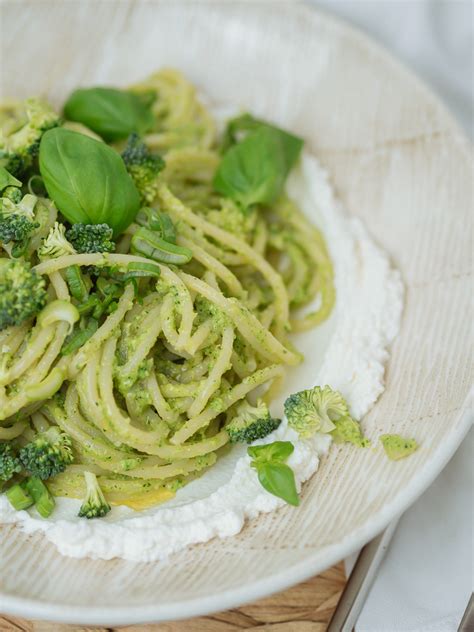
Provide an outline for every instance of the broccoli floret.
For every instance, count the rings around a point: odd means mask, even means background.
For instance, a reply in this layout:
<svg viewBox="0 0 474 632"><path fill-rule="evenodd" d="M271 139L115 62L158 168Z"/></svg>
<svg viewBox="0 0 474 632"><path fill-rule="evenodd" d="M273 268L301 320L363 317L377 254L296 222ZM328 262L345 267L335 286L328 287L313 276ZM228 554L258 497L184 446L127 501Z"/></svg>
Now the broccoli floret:
<svg viewBox="0 0 474 632"><path fill-rule="evenodd" d="M111 509L100 487L95 474L91 472L85 471L84 475L86 486L86 495L80 509L78 516L91 519L105 516Z"/></svg>
<svg viewBox="0 0 474 632"><path fill-rule="evenodd" d="M330 432L336 428L334 421L342 417L350 417L348 407L344 399L340 393L332 390L329 386L322 387L316 386L313 389L305 390L292 394L285 402L284 407L289 426L298 432L302 437L308 437L317 432L326 433Z"/></svg>
<svg viewBox="0 0 474 632"><path fill-rule="evenodd" d="M279 426L282 420L272 418L267 406L263 401L259 400L256 406L253 406L245 400L237 406L236 414L226 427L231 443L242 442L250 443L258 439L264 438Z"/></svg>
<svg viewBox="0 0 474 632"><path fill-rule="evenodd" d="M38 434L36 438L21 449L19 453L20 460L26 470L34 476L44 480L63 472L73 461L72 445L71 438L57 427L53 426L43 433Z"/></svg>
<svg viewBox="0 0 474 632"><path fill-rule="evenodd" d="M63 256L76 254L76 251L72 244L66 239L66 229L64 225L56 221L54 225L51 229L49 233L43 241L42 245L38 248L38 255L40 259L49 258L57 258Z"/></svg>
<svg viewBox="0 0 474 632"><path fill-rule="evenodd" d="M2 442L0 445L0 481L9 481L15 474L20 472L22 468L21 462L16 455L11 445L12 444Z"/></svg>
<svg viewBox="0 0 474 632"><path fill-rule="evenodd" d="M39 225L30 221L25 216L18 215L7 218L0 217L0 241L4 244L14 243L14 245L11 251L12 256L15 257L21 256L26 248L31 234Z"/></svg>
<svg viewBox="0 0 474 632"><path fill-rule="evenodd" d="M142 202L147 203L151 203L155 197L157 192L157 177L159 173L164 167L165 163L159 155L151 153L135 132L129 136L126 147L122 154L122 156L128 172L132 178L140 195Z"/></svg>
<svg viewBox="0 0 474 632"><path fill-rule="evenodd" d="M5 188L2 194L3 198L7 199L14 203L14 204L18 204L22 199L22 193L21 188L14 186L9 186Z"/></svg>
<svg viewBox="0 0 474 632"><path fill-rule="evenodd" d="M61 124L60 118L48 103L37 98L26 99L24 104L25 114L24 119L18 121L18 126L10 126L14 129L10 134L0 133L0 166L4 167L14 175L19 176L31 167L38 154L40 141L44 132Z"/></svg>
<svg viewBox="0 0 474 632"><path fill-rule="evenodd" d="M11 256L16 257L22 256L25 252L28 246L31 235L39 226L38 222L34 221L34 210L37 200L36 196L28 194L21 198L21 190L14 187L8 187L4 193L11 189L12 193L11 197L2 197L0 200L0 243L2 243L4 248ZM13 198L18 199L14 191L20 191L20 198L17 202Z"/></svg>
<svg viewBox="0 0 474 632"><path fill-rule="evenodd" d="M82 224L78 223L73 225L66 233L66 237L78 253L114 252L116 244L112 241L113 229L105 223L97 224Z"/></svg>
<svg viewBox="0 0 474 632"><path fill-rule="evenodd" d="M0 259L0 331L11 325L18 325L37 314L44 306L46 302L45 280L30 269L30 264L22 261L4 259Z"/></svg>

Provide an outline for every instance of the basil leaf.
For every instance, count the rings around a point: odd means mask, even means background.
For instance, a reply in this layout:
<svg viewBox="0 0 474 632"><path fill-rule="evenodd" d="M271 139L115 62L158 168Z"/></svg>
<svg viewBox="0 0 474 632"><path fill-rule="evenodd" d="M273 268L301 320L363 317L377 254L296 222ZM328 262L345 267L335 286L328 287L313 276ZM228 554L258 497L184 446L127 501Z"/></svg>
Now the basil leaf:
<svg viewBox="0 0 474 632"><path fill-rule="evenodd" d="M66 219L72 223L97 224L106 223L113 228L114 236L120 234L134 219L140 204L139 194L119 154L106 144L79 133L61 128L54 128L44 134L40 143L39 162L40 171L48 194Z"/></svg>
<svg viewBox="0 0 474 632"><path fill-rule="evenodd" d="M256 464L273 461L274 462L285 462L289 456L293 453L294 447L292 443L288 441L276 441L269 444L253 446L250 446L247 451L250 457L254 460Z"/></svg>
<svg viewBox="0 0 474 632"><path fill-rule="evenodd" d="M263 126L273 130L279 135L282 149L288 171L291 169L297 160L301 151L304 141L300 138L276 126L270 124L247 113L229 121L224 134L222 146L222 150L225 151L237 142L239 134L257 130Z"/></svg>
<svg viewBox="0 0 474 632"><path fill-rule="evenodd" d="M248 136L240 143L230 148L223 157L214 179L214 187L220 193L232 199L245 209L257 203L271 203L279 194L283 186L286 173L286 167L278 136L270 129L263 127Z"/></svg>
<svg viewBox="0 0 474 632"><path fill-rule="evenodd" d="M243 133L255 130L262 125L263 121L258 120L248 113L242 115L228 121L222 138L221 149L222 153L224 153L232 146L238 142L239 138L239 133Z"/></svg>
<svg viewBox="0 0 474 632"><path fill-rule="evenodd" d="M256 203L271 204L282 191L287 175L299 156L303 143L300 139L274 127L265 124L261 124L238 144L234 145L225 153L214 178L214 186L217 191L238 203L244 210Z"/></svg>
<svg viewBox="0 0 474 632"><path fill-rule="evenodd" d="M9 172L5 168L0 166L0 192L6 188L10 186L21 187L22 185L21 181L16 178Z"/></svg>
<svg viewBox="0 0 474 632"><path fill-rule="evenodd" d="M98 87L87 89L78 89L71 94L64 107L64 114L68 120L79 122L85 125L109 142L122 139L135 132L141 135L153 127L154 117L149 107L141 97L133 93L110 88Z"/></svg>
<svg viewBox="0 0 474 632"><path fill-rule="evenodd" d="M269 462L258 465L257 470L258 478L260 483L267 491L276 496L281 498L286 502L294 506L298 506L300 502L296 488L294 473L292 469L287 464Z"/></svg>

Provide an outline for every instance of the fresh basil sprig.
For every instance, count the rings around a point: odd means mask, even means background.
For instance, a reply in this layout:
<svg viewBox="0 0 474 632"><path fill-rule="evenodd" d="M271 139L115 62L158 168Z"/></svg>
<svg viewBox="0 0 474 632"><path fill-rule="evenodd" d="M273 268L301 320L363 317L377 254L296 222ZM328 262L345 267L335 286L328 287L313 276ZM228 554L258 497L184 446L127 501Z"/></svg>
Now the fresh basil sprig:
<svg viewBox="0 0 474 632"><path fill-rule="evenodd" d="M252 458L251 467L256 469L259 481L264 488L269 492L274 495L281 498L286 502L294 506L298 506L300 501L296 488L294 473L292 469L285 463L294 450L293 443L286 441L277 441L270 444L254 446L249 447L247 451L249 456Z"/></svg>
<svg viewBox="0 0 474 632"><path fill-rule="evenodd" d="M71 94L64 107L65 117L69 120L82 123L98 134L108 142L111 142L122 139L135 132L141 135L151 129L154 123L154 117L147 103L138 94L111 88L97 87L86 89L78 89Z"/></svg>
<svg viewBox="0 0 474 632"><path fill-rule="evenodd" d="M214 187L220 193L234 200L245 210L255 204L267 204L273 202L281 192L289 172L299 157L303 144L303 140L281 129L247 115L243 115L229 123L224 139L226 150L214 178ZM247 133L239 143L239 133Z"/></svg>
<svg viewBox="0 0 474 632"><path fill-rule="evenodd" d="M107 223L113 230L116 237L134 220L139 208L140 200L138 192L119 154L106 144L79 133L61 128L54 128L43 135L40 146L39 165L44 184L49 195L66 219L73 223L96 224Z"/></svg>

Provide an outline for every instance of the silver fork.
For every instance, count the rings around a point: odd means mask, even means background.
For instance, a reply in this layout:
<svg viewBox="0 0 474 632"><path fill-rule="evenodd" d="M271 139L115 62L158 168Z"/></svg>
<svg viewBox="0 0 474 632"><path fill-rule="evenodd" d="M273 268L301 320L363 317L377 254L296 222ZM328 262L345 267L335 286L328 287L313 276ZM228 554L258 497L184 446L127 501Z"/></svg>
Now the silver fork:
<svg viewBox="0 0 474 632"><path fill-rule="evenodd" d="M368 595L397 526L399 520L396 519L378 536L372 540L362 548L333 615L328 625L327 632L352 632Z"/></svg>

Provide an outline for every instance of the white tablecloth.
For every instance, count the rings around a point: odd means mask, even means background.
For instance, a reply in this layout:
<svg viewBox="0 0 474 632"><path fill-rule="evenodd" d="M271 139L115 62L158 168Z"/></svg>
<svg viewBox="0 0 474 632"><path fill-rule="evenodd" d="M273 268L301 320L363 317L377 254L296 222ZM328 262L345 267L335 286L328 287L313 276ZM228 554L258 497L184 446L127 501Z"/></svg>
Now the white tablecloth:
<svg viewBox="0 0 474 632"><path fill-rule="evenodd" d="M472 590L473 582L473 430L437 480L402 518L356 627L357 632L456 632ZM470 0L312 0L314 4L345 19L360 28L390 50L425 80L446 104L470 137L474 137L473 109L473 39L474 5ZM351 559L346 566L351 567Z"/></svg>

